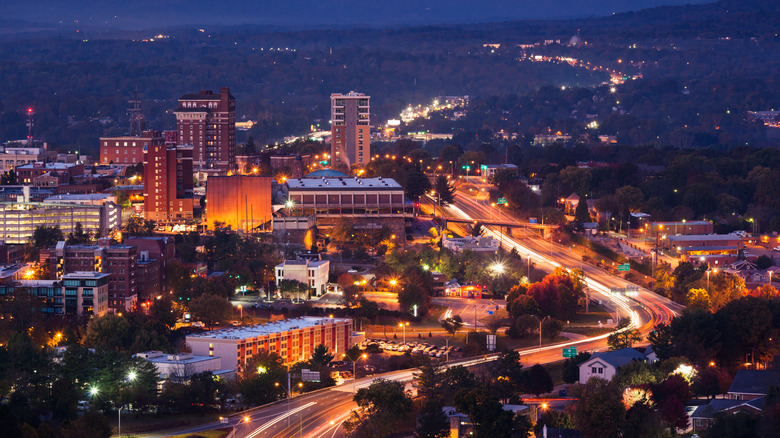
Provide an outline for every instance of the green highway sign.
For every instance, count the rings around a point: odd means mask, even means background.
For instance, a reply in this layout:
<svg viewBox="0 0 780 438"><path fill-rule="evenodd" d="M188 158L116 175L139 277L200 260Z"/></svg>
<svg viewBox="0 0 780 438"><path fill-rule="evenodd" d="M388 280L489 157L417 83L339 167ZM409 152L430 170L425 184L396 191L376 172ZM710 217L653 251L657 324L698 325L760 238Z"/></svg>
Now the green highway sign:
<svg viewBox="0 0 780 438"><path fill-rule="evenodd" d="M497 203L498 204L507 204L507 199L505 198L498 198Z"/></svg>
<svg viewBox="0 0 780 438"><path fill-rule="evenodd" d="M618 265L618 271L625 272L631 271L630 270L630 264L626 263L627 264L622 264Z"/></svg>
<svg viewBox="0 0 780 438"><path fill-rule="evenodd" d="M563 358L572 358L576 357L577 353L576 347L570 347L568 348L562 348Z"/></svg>

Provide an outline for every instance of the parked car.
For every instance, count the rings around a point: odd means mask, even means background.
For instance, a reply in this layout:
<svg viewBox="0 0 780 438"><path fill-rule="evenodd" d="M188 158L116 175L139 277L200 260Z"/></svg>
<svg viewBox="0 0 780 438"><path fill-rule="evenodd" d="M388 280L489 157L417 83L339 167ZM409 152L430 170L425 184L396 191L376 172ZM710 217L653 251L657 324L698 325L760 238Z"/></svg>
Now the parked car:
<svg viewBox="0 0 780 438"><path fill-rule="evenodd" d="M196 322L192 322L191 325L192 327L201 328L205 328L205 324L203 322L199 321L194 321Z"/></svg>

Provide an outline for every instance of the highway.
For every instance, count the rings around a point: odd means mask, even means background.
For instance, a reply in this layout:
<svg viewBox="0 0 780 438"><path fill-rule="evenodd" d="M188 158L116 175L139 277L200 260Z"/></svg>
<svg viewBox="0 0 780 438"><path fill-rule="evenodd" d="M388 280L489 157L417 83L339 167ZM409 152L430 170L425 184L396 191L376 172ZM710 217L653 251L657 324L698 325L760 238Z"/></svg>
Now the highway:
<svg viewBox="0 0 780 438"><path fill-rule="evenodd" d="M304 395L270 406L258 409L232 417L230 426L235 425L235 437L253 438L260 437L293 437L332 438L344 436L342 424L356 406L352 399L353 390L370 385L375 379L381 378L407 383L412 382L414 370L404 370L348 381L340 386ZM515 249L523 258L529 258L539 268L550 271L557 267L582 268L585 274L590 297L602 301L604 305L615 309L619 316L631 318L631 327L637 327L645 336L656 324L670 321L684 307L641 287L633 297L611 293L611 288L626 288L626 280L613 276L602 269L582 262L580 254L530 232L523 238L510 237L493 227L486 227L486 233L501 240L503 248L507 250ZM580 351L605 350L608 333L600 336L546 346L521 349L519 353L524 366L561 360L561 348L573 346ZM477 220L496 217L493 209L479 191L476 197L460 192L454 205L446 207L447 214L469 220ZM492 360L493 355L451 362L470 366ZM227 426L225 424L213 423L191 430L193 432ZM462 310L464 320L469 321L468 315L469 307ZM500 221L515 221L503 213ZM250 417L248 422L243 420L244 415Z"/></svg>

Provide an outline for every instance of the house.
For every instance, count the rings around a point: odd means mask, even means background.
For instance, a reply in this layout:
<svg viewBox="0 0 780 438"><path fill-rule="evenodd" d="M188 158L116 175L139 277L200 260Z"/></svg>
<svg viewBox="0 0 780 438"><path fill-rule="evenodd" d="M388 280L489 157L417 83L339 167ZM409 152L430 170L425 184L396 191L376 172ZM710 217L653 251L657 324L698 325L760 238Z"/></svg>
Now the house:
<svg viewBox="0 0 780 438"><path fill-rule="evenodd" d="M728 399L712 399L706 404L699 406L689 415L693 434L709 429L714 419L715 414L719 412L725 412L733 414L739 412L746 412L756 414L760 414L763 408L765 397L760 397L749 401Z"/></svg>
<svg viewBox="0 0 780 438"><path fill-rule="evenodd" d="M444 406L442 410L444 414L448 419L450 426L450 438L468 437L473 435L474 426L469 416L458 411L457 408L450 406ZM505 411L511 411L515 416L520 415L530 415L530 409L528 405L518 405L504 404L501 408Z"/></svg>
<svg viewBox="0 0 780 438"><path fill-rule="evenodd" d="M592 377L598 377L610 381L616 375L619 368L633 361L645 361L646 357L634 348L624 348L622 349L608 352L594 353L590 359L579 365L580 383L585 383Z"/></svg>
<svg viewBox="0 0 780 438"><path fill-rule="evenodd" d="M752 400L766 395L770 386L780 386L780 371L760 370L738 370L728 391L729 398L735 400Z"/></svg>

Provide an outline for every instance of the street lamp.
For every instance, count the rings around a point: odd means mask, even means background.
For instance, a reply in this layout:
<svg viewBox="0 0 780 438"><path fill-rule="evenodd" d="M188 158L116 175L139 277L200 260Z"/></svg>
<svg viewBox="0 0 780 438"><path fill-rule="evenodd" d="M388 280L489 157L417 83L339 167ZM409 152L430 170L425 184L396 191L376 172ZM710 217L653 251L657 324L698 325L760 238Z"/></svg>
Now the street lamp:
<svg viewBox="0 0 780 438"><path fill-rule="evenodd" d="M710 291L710 279L709 281L710 276L710 272L711 270L708 270L706 271L707 275L707 291L708 295ZM714 271L715 274L717 274L718 269L712 269L712 271Z"/></svg>
<svg viewBox="0 0 780 438"><path fill-rule="evenodd" d="M353 363L353 393L356 392L356 382L357 378L356 373L356 364L361 358L366 360L367 356L365 353L360 356L354 360L353 360L348 356L345 354L343 354L343 357L348 359L349 360Z"/></svg>
<svg viewBox="0 0 780 438"><path fill-rule="evenodd" d="M243 306L240 304L237 306L240 311L240 317L243 321Z"/></svg>
<svg viewBox="0 0 780 438"><path fill-rule="evenodd" d="M542 323L547 319L551 317L549 315L540 320L537 316L533 315L532 315L539 323L539 349L541 352L542 340Z"/></svg>
<svg viewBox="0 0 780 438"><path fill-rule="evenodd" d="M403 329L403 341L404 345L406 345L405 334L406 327L409 325L409 322L404 322L406 323L399 323L399 327L402 327Z"/></svg>

